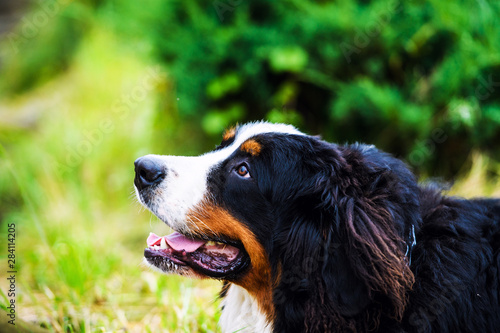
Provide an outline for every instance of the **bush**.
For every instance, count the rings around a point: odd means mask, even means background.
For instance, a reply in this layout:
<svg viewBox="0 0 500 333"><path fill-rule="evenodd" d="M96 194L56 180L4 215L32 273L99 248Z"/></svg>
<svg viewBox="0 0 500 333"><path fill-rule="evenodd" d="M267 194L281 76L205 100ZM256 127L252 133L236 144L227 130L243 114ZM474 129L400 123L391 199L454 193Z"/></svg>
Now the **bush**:
<svg viewBox="0 0 500 333"><path fill-rule="evenodd" d="M220 118L219 128L231 122L262 118L291 121L328 139L342 142L359 140L369 142L406 159L416 167L449 176L455 174L474 147L498 155L500 147L491 143L500 141L500 16L499 2L485 2L481 5L474 1L451 2L441 1L368 1L314 2L292 1L273 2L263 1L227 1L185 2L169 5L170 19L157 21L158 30L156 44L161 59L170 64L176 81L181 111L186 114L200 114L207 118Z"/></svg>
<svg viewBox="0 0 500 333"><path fill-rule="evenodd" d="M199 121L207 136L214 135L232 123L264 118L274 121L291 122L312 133L321 133L326 139L336 141L365 141L404 158L419 170L449 177L455 175L474 148L498 156L500 147L492 143L500 142L500 4L496 1L409 1L387 0L303 1L295 0L271 2L262 0L166 1L152 0L147 3L101 1L95 15L106 20L118 32L142 40L152 46L153 55L168 67L176 85L179 112L188 121Z"/></svg>

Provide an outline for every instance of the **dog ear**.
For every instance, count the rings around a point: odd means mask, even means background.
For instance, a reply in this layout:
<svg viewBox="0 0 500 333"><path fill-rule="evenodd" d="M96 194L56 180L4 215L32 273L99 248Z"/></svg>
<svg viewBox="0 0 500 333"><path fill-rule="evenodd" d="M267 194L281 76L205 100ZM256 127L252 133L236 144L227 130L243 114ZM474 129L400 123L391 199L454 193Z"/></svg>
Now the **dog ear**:
<svg viewBox="0 0 500 333"><path fill-rule="evenodd" d="M341 243L338 234L334 237L331 235L327 238L323 252L323 265L321 275L324 284L328 293L328 297L334 305L335 311L343 316L352 317L362 312L370 302L368 288L362 279L353 268L348 256L345 245ZM331 241L331 237L337 240Z"/></svg>
<svg viewBox="0 0 500 333"><path fill-rule="evenodd" d="M322 197L323 208L331 212L333 222L335 226L335 237L339 237L340 247L335 251L329 250L329 262L325 262L325 270L330 270L324 277L334 281L325 281L327 287L330 283L336 287L330 289L330 298L338 304L340 313L349 317L360 312L370 301L382 302L391 305L387 314L397 319L401 319L407 302L407 292L412 288L414 277L405 258L406 245L405 236L410 228L418 222L419 216L417 186L413 176L403 163L387 154L381 152L370 146L354 145L339 148L340 163L333 174L317 180L318 188L323 188Z"/></svg>
<svg viewBox="0 0 500 333"><path fill-rule="evenodd" d="M279 322L281 326L275 327L276 331L293 331L304 325L305 332L340 331L340 327L346 327L344 317L353 317L362 312L370 302L368 290L362 279L357 276L337 235L332 229L327 235L316 218L313 224L304 219L297 219L286 233L275 239L275 243L283 244L281 256L278 283L274 290L273 301L277 305L278 317L286 318L285 322Z"/></svg>
<svg viewBox="0 0 500 333"><path fill-rule="evenodd" d="M320 194L319 207L323 212L320 222L324 239L328 247L323 254L323 282L328 291L328 296L340 315L350 317L357 315L371 302L390 304L380 309L393 318L401 319L407 302L407 294L414 282L414 277L408 265L405 254L407 247L405 236L412 227L418 225L419 218L418 189L414 176L401 161L370 146L358 145L340 147L334 146L329 154L321 153L322 165L332 166L328 172L318 172L315 177L315 188Z"/></svg>
<svg viewBox="0 0 500 333"><path fill-rule="evenodd" d="M344 331L348 327L353 333L372 330L383 311L385 315L398 319L402 317L406 305L407 293L413 285L414 277L405 259L406 244L404 237L413 224L417 227L419 218L418 189L413 176L403 163L373 148L359 145L341 147L318 140L313 140L302 151L301 160L287 176L298 175L288 184L294 191L279 191L280 195L286 195L286 205L277 205L275 214L279 218L273 240L277 261L273 262L275 281L273 300L277 307L277 317L285 318L277 328L288 331L305 324L305 331Z"/></svg>

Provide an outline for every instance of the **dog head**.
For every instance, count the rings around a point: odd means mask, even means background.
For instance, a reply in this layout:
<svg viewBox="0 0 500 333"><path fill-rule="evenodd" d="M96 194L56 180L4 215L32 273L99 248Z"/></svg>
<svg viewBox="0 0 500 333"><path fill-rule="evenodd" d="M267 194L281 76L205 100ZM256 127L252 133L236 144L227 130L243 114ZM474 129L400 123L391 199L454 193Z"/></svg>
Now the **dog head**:
<svg viewBox="0 0 500 333"><path fill-rule="evenodd" d="M174 230L174 234L167 236L150 235L145 255L147 263L163 272L192 276L216 278L239 285L255 297L268 318L288 317L288 325L303 325L310 328L316 325L334 325L345 318L352 318L369 312L372 304L383 304L382 311L397 318L401 317L406 301L406 294L413 282L413 274L409 269L405 254L408 244L407 236L418 220L418 190L414 177L403 163L371 146L359 145L339 146L302 133L287 124L252 123L227 130L221 144L213 151L197 157L147 155L136 160L134 184L139 201ZM322 323L317 317L331 318ZM317 318L309 323L308 318Z"/></svg>

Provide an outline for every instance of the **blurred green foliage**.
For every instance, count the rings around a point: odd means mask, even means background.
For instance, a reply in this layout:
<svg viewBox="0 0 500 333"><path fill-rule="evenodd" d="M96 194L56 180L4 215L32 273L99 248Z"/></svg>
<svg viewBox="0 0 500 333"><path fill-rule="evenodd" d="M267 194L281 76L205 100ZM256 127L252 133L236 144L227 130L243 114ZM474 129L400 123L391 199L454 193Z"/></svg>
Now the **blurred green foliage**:
<svg viewBox="0 0 500 333"><path fill-rule="evenodd" d="M7 225L15 224L16 284L16 299L19 311L18 317L48 328L50 332L117 332L125 329L131 332L215 332L218 318L216 296L221 284L217 281L197 281L153 273L140 266L148 231L165 234L170 232L165 224L155 219L136 202L133 189L134 159L147 153L197 154L204 137L193 130L192 122L183 122L173 106L172 85L165 70L144 56L137 56L137 44L130 45L119 40L112 31L103 28L102 22L94 22L91 29L76 45L69 59L70 66L44 83L39 82L21 94L12 94L0 100L0 239L7 240ZM0 282L0 309L5 309L9 301L4 284ZM178 144L186 133L191 133L182 146ZM0 273L0 281L7 281L6 270ZM6 262L8 252L4 251L0 256Z"/></svg>
<svg viewBox="0 0 500 333"><path fill-rule="evenodd" d="M180 110L185 114L198 114L210 119L219 118L219 125L208 127L218 131L238 117L242 120L265 118L292 122L314 133L321 133L327 140L369 142L406 159L420 170L448 177L456 174L474 147L496 154L500 153L500 130L500 3L493 1L463 1L457 2L435 1L380 1L191 1L166 4L169 20L160 19L153 24L158 27L155 42L159 59L170 64L177 86ZM434 139L435 131L442 132L439 143ZM277 113L286 115L276 119Z"/></svg>
<svg viewBox="0 0 500 333"><path fill-rule="evenodd" d="M65 68L80 40L91 30L93 20L98 20L126 39L142 40L148 52L167 67L174 81L180 114L186 121L202 119L201 126L206 134L214 135L232 123L258 119L289 121L313 133L320 133L328 140L369 142L406 159L420 170L450 177L455 174L474 148L498 155L500 135L500 3L496 1L381 0L307 1L293 0L274 2L260 0L168 1L84 0L66 1L48 0L60 6L57 17L43 28L36 43L26 43L30 51L7 62L3 74L9 77L8 91L19 92ZM436 143L433 138L434 130L443 130L446 140Z"/></svg>

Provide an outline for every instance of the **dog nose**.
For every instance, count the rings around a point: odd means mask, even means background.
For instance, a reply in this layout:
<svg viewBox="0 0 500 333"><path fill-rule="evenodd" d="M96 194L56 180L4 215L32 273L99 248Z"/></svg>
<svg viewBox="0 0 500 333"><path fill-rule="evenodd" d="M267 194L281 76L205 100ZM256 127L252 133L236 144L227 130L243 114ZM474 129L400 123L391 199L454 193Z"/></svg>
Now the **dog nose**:
<svg viewBox="0 0 500 333"><path fill-rule="evenodd" d="M160 161L159 161L153 157L144 156L139 158L134 162L135 168L135 176L134 183L136 187L140 190L159 183L165 178L166 172Z"/></svg>

